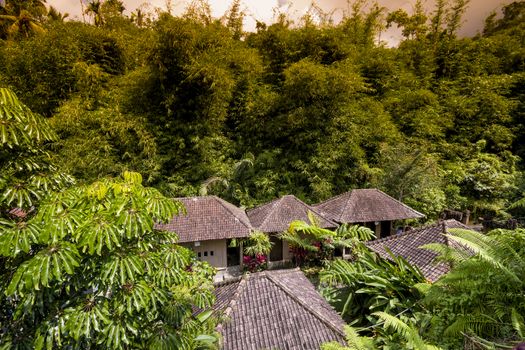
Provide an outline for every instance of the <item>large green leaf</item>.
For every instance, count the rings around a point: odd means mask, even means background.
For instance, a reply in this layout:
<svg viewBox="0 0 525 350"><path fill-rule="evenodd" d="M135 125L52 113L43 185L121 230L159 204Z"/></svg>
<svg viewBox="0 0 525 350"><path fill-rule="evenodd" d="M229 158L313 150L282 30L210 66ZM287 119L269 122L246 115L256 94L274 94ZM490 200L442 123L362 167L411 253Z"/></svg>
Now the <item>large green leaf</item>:
<svg viewBox="0 0 525 350"><path fill-rule="evenodd" d="M0 255L15 257L21 252L28 253L32 244L39 241L41 226L34 222L28 222L22 221L18 222L2 220L0 222L1 231L0 229Z"/></svg>
<svg viewBox="0 0 525 350"><path fill-rule="evenodd" d="M17 292L22 294L33 290L38 290L42 287L48 287L52 281L62 281L69 276L75 274L75 268L80 265L80 256L76 247L69 243L64 242L57 245L50 246L42 250L18 267L7 289L6 294L11 295Z"/></svg>
<svg viewBox="0 0 525 350"><path fill-rule="evenodd" d="M109 260L102 265L101 280L106 284L113 285L118 283L121 287L127 283L132 283L138 280L140 276L144 273L144 265L140 256L136 255L120 255L116 254L107 259Z"/></svg>

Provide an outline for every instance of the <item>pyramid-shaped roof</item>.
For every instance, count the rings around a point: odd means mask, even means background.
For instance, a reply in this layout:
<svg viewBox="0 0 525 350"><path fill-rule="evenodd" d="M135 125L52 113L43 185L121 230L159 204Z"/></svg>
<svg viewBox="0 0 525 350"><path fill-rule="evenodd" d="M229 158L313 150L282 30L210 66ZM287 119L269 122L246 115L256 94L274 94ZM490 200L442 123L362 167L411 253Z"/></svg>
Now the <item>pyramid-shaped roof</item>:
<svg viewBox="0 0 525 350"><path fill-rule="evenodd" d="M343 328L345 324L340 315L321 297L312 284L299 269L266 271L245 276L241 279L221 283L216 288L217 304L221 307L214 306L215 312L222 312L225 321L217 327L223 338L222 350L268 349L318 349L322 343L333 341L343 342L344 337Z"/></svg>
<svg viewBox="0 0 525 350"><path fill-rule="evenodd" d="M320 227L327 228L336 227L337 224L321 215L319 211L303 202L291 194L285 196L249 210L247 214L254 229L264 232L269 233L286 231L292 221L299 220L309 222L308 215L309 210L318 218Z"/></svg>
<svg viewBox="0 0 525 350"><path fill-rule="evenodd" d="M187 215L176 215L168 224L157 224L156 229L171 231L178 233L180 243L189 242L211 240L248 237L252 231L252 227L245 211L226 201L216 196L202 196L198 197L176 198L183 203L187 211Z"/></svg>
<svg viewBox="0 0 525 350"><path fill-rule="evenodd" d="M320 214L338 223L353 223L383 221L389 221L407 219L422 218L424 215L377 189L355 189L332 198L324 202L312 206L320 212Z"/></svg>

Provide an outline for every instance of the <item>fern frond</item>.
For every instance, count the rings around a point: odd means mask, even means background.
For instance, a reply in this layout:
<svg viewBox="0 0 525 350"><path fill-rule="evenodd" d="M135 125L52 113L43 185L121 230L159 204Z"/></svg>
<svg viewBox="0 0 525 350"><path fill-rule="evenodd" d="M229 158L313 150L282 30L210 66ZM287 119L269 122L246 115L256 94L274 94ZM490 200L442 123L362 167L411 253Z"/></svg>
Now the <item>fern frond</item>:
<svg viewBox="0 0 525 350"><path fill-rule="evenodd" d="M429 243L418 248L420 248L432 251L439 255L435 258L435 262L444 262L449 263L453 265L456 265L462 262L471 257L471 255L467 250L454 248L442 243Z"/></svg>
<svg viewBox="0 0 525 350"><path fill-rule="evenodd" d="M460 316L450 325L445 329L444 334L446 336L450 336L452 337L457 336L463 332L467 332L470 331L476 335L489 334L495 334L498 328L501 327L501 323L495 319L485 314L470 314Z"/></svg>
<svg viewBox="0 0 525 350"><path fill-rule="evenodd" d="M345 336L349 350L370 350L375 348L372 338L360 336L356 330L356 329L350 326L345 326L344 331L345 329Z"/></svg>
<svg viewBox="0 0 525 350"><path fill-rule="evenodd" d="M515 308L512 308L511 313L511 318L512 324L517 333L519 337L523 339L525 334L525 322L523 316L518 313Z"/></svg>
<svg viewBox="0 0 525 350"><path fill-rule="evenodd" d="M488 263L495 268L503 272L514 281L520 283L522 282L519 277L502 263L507 258L504 254L504 251L508 251L508 248L498 242L495 239L473 231L461 229L451 229L452 234L447 234L446 236L475 253L479 258Z"/></svg>
<svg viewBox="0 0 525 350"><path fill-rule="evenodd" d="M427 345L415 329L411 327L404 322L394 316L384 312L374 312L372 315L376 316L384 322L384 328L392 330L398 334L407 341L408 344L413 346L416 349L426 349Z"/></svg>
<svg viewBox="0 0 525 350"><path fill-rule="evenodd" d="M344 238L356 239L360 241L368 241L373 239L376 237L373 231L367 227L363 226L346 224L342 224L335 231L337 236Z"/></svg>

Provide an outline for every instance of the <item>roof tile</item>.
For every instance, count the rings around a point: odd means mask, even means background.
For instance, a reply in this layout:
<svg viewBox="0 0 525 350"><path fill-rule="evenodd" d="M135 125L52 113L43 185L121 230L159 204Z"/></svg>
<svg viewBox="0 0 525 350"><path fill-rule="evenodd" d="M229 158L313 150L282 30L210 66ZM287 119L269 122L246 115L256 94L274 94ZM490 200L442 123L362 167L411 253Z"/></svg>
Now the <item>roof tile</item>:
<svg viewBox="0 0 525 350"><path fill-rule="evenodd" d="M222 308L226 309L225 322L217 327L223 336L223 349L227 350L264 349L278 349L282 350L301 349L318 349L321 343L332 341L342 342L344 338L343 327L345 323L340 317L317 292L315 288L299 269L268 271L245 276L241 282L234 280L229 283L222 283L218 285L216 290L217 300L215 310ZM237 290L233 293L231 285L236 286ZM229 298L230 302L226 303Z"/></svg>
<svg viewBox="0 0 525 350"><path fill-rule="evenodd" d="M383 258L392 260L386 249L387 247L395 256L401 256L406 259L409 263L418 267L426 278L431 281L435 281L450 270L449 266L443 262L435 263L434 261L438 254L429 250L420 248L421 246L432 243L439 243L454 246L460 246L456 243L448 240L444 234L451 228L457 228L470 229L467 226L455 220L448 220L432 225L426 226L409 231L402 234L390 236L382 239L372 241L365 243L368 247Z"/></svg>
<svg viewBox="0 0 525 350"><path fill-rule="evenodd" d="M328 200L313 206L324 216L334 221L341 223L353 223L396 220L418 218L424 217L424 215L377 189L356 189L331 198Z"/></svg>
<svg viewBox="0 0 525 350"><path fill-rule="evenodd" d="M332 228L337 226L337 224L326 218L316 209L308 205L292 195L287 195L247 211L247 214L254 228L263 232L270 233L286 231L292 221L299 220L308 222L308 211L312 212L319 220L320 226L324 228Z"/></svg>
<svg viewBox="0 0 525 350"><path fill-rule="evenodd" d="M199 241L246 237L250 235L252 227L248 218L243 210L215 196L202 196L200 197L194 197L176 198L186 206L187 214L174 217L168 224L156 224L157 229L176 232L179 236L179 243Z"/></svg>

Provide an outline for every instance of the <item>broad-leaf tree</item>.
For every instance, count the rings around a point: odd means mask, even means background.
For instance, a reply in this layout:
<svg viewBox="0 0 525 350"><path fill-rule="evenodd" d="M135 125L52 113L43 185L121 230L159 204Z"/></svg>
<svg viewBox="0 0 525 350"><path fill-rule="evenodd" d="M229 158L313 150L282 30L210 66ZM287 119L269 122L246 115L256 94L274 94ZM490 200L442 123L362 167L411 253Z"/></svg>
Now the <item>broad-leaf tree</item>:
<svg viewBox="0 0 525 350"><path fill-rule="evenodd" d="M204 310L213 301L211 279L213 271L208 265L195 261L190 251L178 245L176 233L156 231L155 223L169 220L183 209L181 204L163 196L155 189L143 188L140 174L127 172L119 179L100 181L88 186L66 187L68 177L50 174L41 143L56 138L46 122L19 102L9 90L0 89L0 191L0 342L5 349L80 348L121 349L137 348L168 349L193 349L213 344L213 324L208 312L193 316L192 305Z"/></svg>

